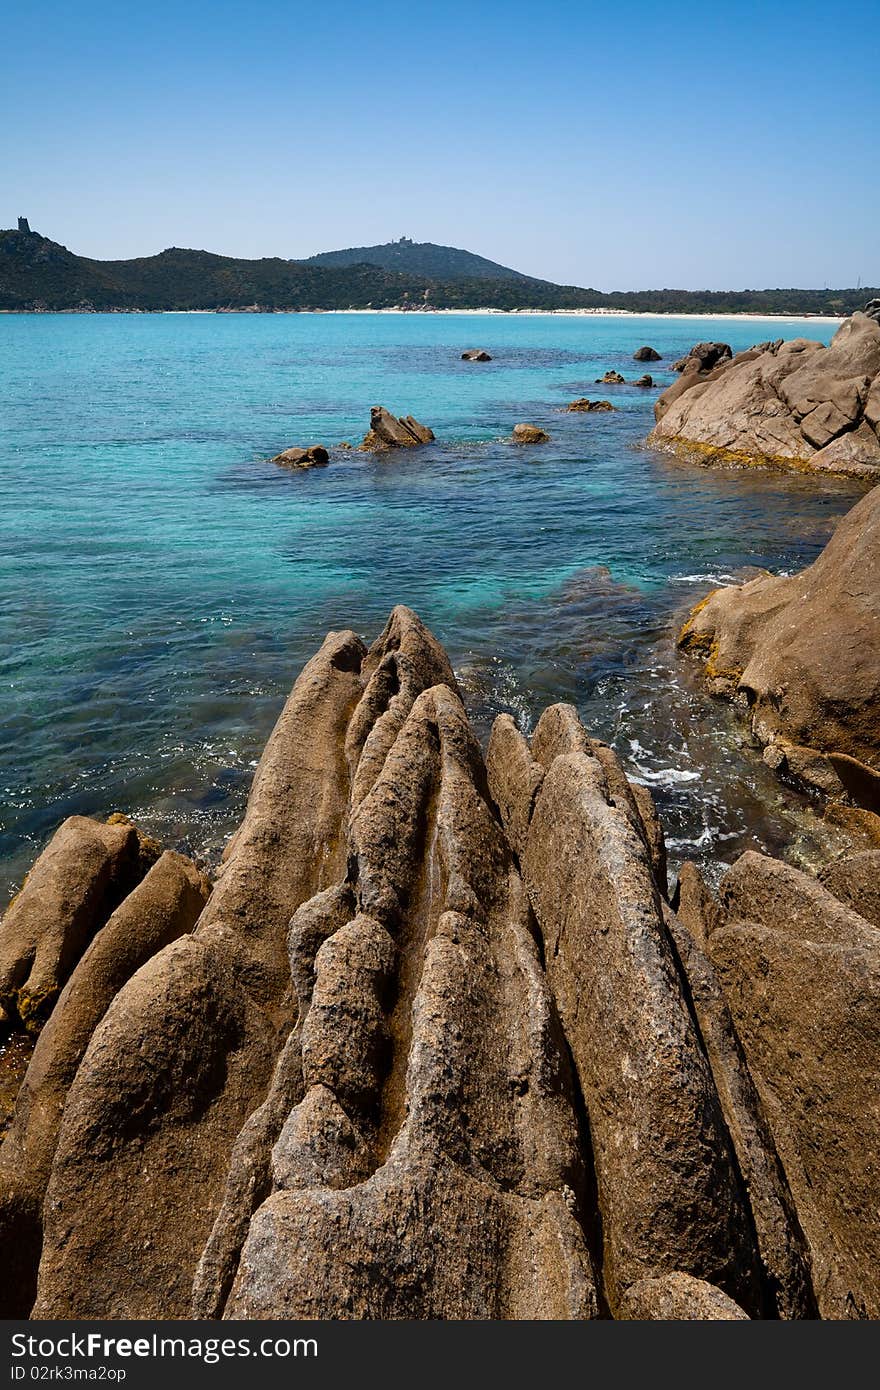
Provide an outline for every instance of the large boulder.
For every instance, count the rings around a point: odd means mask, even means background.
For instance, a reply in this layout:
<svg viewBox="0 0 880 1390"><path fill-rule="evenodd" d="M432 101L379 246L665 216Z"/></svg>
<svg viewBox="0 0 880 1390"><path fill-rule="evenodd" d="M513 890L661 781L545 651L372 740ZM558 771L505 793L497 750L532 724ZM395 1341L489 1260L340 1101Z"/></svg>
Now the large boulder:
<svg viewBox="0 0 880 1390"><path fill-rule="evenodd" d="M700 344L685 361L681 377L656 401L656 425L648 439L652 444L686 451L712 461L773 464L873 479L880 478L880 437L877 430L880 407L880 321L858 312L841 325L828 348L811 340L799 339L761 344L730 359L706 350L718 345Z"/></svg>
<svg viewBox="0 0 880 1390"><path fill-rule="evenodd" d="M633 356L634 360L641 362L653 362L661 360L662 355L652 347L647 345L641 347L634 352Z"/></svg>
<svg viewBox="0 0 880 1390"><path fill-rule="evenodd" d="M361 450L379 452L397 448L408 448L433 441L435 437L432 431L410 416L396 418L383 406L373 406L371 410L370 427L360 447Z"/></svg>
<svg viewBox="0 0 880 1390"><path fill-rule="evenodd" d="M737 699L747 711L753 733L766 748L765 760L784 774L833 796L848 796L876 813L880 778L880 487L870 491L839 523L832 538L812 566L788 578L763 575L744 584L715 590L694 609L678 637L679 647L705 660L705 673L712 692Z"/></svg>

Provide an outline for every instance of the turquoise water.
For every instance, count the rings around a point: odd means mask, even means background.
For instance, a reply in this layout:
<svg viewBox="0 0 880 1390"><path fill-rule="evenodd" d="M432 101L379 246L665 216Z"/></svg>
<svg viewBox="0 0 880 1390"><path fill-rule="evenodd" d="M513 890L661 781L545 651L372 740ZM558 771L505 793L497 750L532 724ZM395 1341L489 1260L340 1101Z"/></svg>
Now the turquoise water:
<svg viewBox="0 0 880 1390"><path fill-rule="evenodd" d="M499 709L511 709L526 728L552 699L572 699L659 797L676 854L728 859L749 843L771 845L811 832L807 806L777 786L739 736L729 712L703 696L688 664L675 657L670 638L679 615L715 582L755 565L787 570L812 559L858 491L849 485L757 471L702 470L640 447L651 425L654 391L592 385L610 367L633 379L646 369L630 356L645 341L665 355L647 368L661 386L673 378L668 364L699 338L722 338L738 349L763 338L797 334L828 340L832 328L820 323L488 316L230 315L0 316L0 855L3 886L14 886L46 837L67 814L129 810L173 844L213 856L240 813L256 759L295 674L330 627L352 626L372 638L395 602L412 604L448 647L481 735ZM360 440L377 402L432 425L437 444L384 457L338 452L327 469L292 475L266 461L286 445ZM614 414L566 415L559 408L582 393L614 398ZM529 450L504 440L521 419L546 427L552 443ZM492 352L492 364L464 364L458 354L473 345Z"/></svg>

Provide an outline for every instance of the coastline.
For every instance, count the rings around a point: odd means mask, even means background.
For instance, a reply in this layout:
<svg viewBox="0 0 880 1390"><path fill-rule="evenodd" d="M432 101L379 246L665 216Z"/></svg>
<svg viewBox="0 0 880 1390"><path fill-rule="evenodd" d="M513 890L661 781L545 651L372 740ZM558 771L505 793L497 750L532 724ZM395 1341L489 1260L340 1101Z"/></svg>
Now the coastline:
<svg viewBox="0 0 880 1390"><path fill-rule="evenodd" d="M232 314L264 315L335 316L436 316L475 317L492 316L519 317L622 318L636 320L746 321L792 323L803 322L837 324L843 322L847 315L830 315L720 312L716 313L697 313L623 310L619 309L511 309L493 308L417 309L398 307L375 309L266 309L246 307L238 309L152 310L114 308L97 310L91 309L48 310L38 309L0 309L0 316L141 315L186 316L224 316Z"/></svg>

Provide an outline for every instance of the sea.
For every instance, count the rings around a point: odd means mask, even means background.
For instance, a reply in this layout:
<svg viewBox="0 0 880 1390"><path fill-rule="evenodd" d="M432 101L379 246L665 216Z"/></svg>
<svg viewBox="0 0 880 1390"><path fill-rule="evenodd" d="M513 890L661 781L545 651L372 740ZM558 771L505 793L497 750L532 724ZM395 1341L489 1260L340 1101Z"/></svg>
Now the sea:
<svg viewBox="0 0 880 1390"><path fill-rule="evenodd" d="M674 377L670 364L700 339L721 339L737 350L768 338L802 336L828 342L836 325L823 321L484 314L49 314L0 316L0 890L11 893L61 820L72 814L129 813L166 843L213 863L240 817L263 745L297 674L331 628L353 627L371 641L396 603L411 605L447 647L478 735L484 742L496 714L509 710L526 732L552 701L573 701L591 733L613 744L630 776L650 787L664 819L671 863L696 859L713 879L744 849L755 846L809 863L830 851L820 809L769 773L734 709L705 695L695 664L675 652L674 635L688 609L711 589L764 569L788 573L812 561L861 490L850 482L751 468L708 469L645 447L656 396ZM374 403L432 426L435 444L379 456L333 447L362 439ZM285 472L270 461L281 449L318 443L332 449L328 468ZM517 421L544 427L551 442L530 448L508 442ZM566 414L565 403L582 395L613 400L614 413ZM656 389L594 384L610 368L632 381L648 370ZM643 343L663 354L656 364L632 360ZM461 362L468 348L486 349L490 363Z"/></svg>

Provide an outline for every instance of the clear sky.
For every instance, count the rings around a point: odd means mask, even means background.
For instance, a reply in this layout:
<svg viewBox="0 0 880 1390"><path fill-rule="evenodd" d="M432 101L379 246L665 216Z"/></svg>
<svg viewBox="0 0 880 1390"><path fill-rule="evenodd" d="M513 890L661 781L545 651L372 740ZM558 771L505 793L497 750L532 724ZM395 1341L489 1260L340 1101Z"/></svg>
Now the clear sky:
<svg viewBox="0 0 880 1390"><path fill-rule="evenodd" d="M117 0L7 5L0 62L0 226L27 214L33 228L83 254L104 258L150 254L172 244L246 256L296 256L405 236L463 246L537 276L601 289L655 287L718 288L876 284L880 281L880 3L815 0L683 4L660 0L430 3L371 0L156 1L136 6Z"/></svg>

